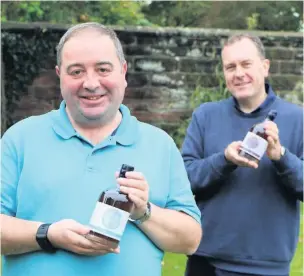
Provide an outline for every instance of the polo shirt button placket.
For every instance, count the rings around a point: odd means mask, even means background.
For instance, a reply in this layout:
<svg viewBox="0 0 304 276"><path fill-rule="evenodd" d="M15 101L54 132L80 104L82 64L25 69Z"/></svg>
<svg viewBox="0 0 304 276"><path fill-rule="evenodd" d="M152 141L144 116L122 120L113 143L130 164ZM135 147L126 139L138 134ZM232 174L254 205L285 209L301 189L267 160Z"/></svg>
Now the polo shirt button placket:
<svg viewBox="0 0 304 276"><path fill-rule="evenodd" d="M92 163L93 159L92 161L93 157L93 152L92 152L88 155L87 160L87 168L89 171L93 170L93 161Z"/></svg>

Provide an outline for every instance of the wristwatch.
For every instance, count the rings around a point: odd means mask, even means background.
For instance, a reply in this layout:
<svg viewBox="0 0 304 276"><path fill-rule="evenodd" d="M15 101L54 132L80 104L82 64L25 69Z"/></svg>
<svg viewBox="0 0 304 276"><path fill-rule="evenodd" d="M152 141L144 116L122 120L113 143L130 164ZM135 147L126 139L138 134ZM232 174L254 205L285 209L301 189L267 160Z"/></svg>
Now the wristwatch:
<svg viewBox="0 0 304 276"><path fill-rule="evenodd" d="M286 151L284 146L281 146L281 150L280 155L282 158L285 154L285 150Z"/></svg>
<svg viewBox="0 0 304 276"><path fill-rule="evenodd" d="M51 243L48 238L47 235L48 230L50 225L52 224L48 223L46 224L44 224L40 225L37 231L36 236L36 240L39 245L41 248L43 250L50 253L55 253L57 250Z"/></svg>
<svg viewBox="0 0 304 276"><path fill-rule="evenodd" d="M150 218L151 214L151 205L148 201L147 203L147 207L145 212L143 216L135 220L134 220L130 218L129 217L129 221L133 222L134 224L139 225L141 224Z"/></svg>

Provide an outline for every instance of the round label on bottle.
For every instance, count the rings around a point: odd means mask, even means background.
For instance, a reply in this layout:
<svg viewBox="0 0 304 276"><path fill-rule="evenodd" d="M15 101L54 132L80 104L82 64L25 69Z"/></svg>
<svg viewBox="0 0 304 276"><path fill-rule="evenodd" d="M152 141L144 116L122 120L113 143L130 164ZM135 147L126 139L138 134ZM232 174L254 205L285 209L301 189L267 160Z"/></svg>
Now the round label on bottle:
<svg viewBox="0 0 304 276"><path fill-rule="evenodd" d="M119 210L111 209L106 209L103 214L102 221L103 225L107 227L109 229L117 229L120 225L121 221L123 217Z"/></svg>
<svg viewBox="0 0 304 276"><path fill-rule="evenodd" d="M89 223L90 227L96 232L115 239L119 241L123 234L124 230L129 218L130 213L104 203L98 202L97 203Z"/></svg>
<svg viewBox="0 0 304 276"><path fill-rule="evenodd" d="M248 154L254 157L259 160L261 159L267 149L268 143L266 140L259 136L251 132L248 132L244 139L242 143L241 149Z"/></svg>

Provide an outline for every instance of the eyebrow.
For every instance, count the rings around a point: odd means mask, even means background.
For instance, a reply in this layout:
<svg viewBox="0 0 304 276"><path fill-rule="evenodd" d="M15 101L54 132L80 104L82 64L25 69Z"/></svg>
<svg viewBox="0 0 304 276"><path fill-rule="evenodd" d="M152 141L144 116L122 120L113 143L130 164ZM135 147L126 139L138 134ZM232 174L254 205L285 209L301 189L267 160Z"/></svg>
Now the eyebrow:
<svg viewBox="0 0 304 276"><path fill-rule="evenodd" d="M71 68L76 67L84 67L84 64L80 63L72 63L74 64L70 64L67 68L67 72L71 70ZM98 62L94 65L97 66L108 65L112 68L114 67L112 63L108 61L101 61L103 62Z"/></svg>
<svg viewBox="0 0 304 276"><path fill-rule="evenodd" d="M111 62L107 61L102 61L104 62L99 62L94 65L98 66L103 65L109 65L112 69L114 66Z"/></svg>
<svg viewBox="0 0 304 276"><path fill-rule="evenodd" d="M248 62L252 62L252 60L251 59L247 59L242 61L241 62L241 63Z"/></svg>
<svg viewBox="0 0 304 276"><path fill-rule="evenodd" d="M79 63L72 63L74 64L70 64L67 68L66 70L67 72L70 71L71 68L76 67L83 67L83 64Z"/></svg>
<svg viewBox="0 0 304 276"><path fill-rule="evenodd" d="M248 59L244 60L243 60L239 63L245 63L252 62L252 60ZM231 62L223 66L225 67L232 66L230 65L235 65L235 62Z"/></svg>

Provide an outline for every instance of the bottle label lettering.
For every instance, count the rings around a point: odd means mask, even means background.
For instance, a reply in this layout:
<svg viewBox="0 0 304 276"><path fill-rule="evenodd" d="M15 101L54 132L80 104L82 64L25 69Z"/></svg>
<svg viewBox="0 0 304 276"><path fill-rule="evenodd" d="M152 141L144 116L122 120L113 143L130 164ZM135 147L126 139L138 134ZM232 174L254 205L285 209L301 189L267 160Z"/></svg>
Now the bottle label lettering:
<svg viewBox="0 0 304 276"><path fill-rule="evenodd" d="M248 154L254 157L259 160L261 159L265 152L267 148L268 144L268 142L264 139L257 135L251 132L248 132L242 143L241 149Z"/></svg>
<svg viewBox="0 0 304 276"><path fill-rule="evenodd" d="M129 218L130 213L104 203L98 202L97 203L89 223L92 230L96 232L117 240L120 241Z"/></svg>

